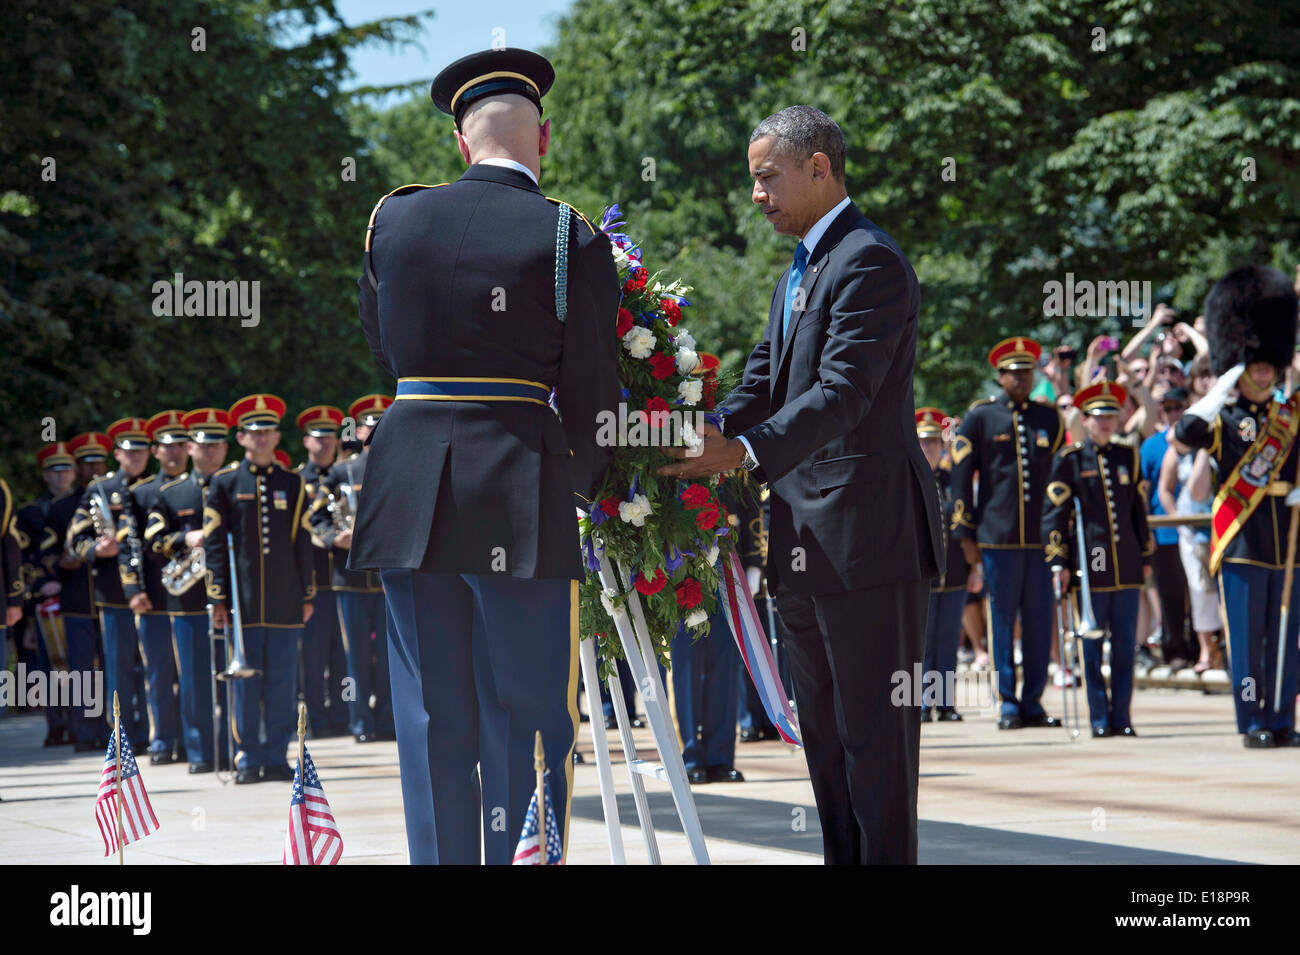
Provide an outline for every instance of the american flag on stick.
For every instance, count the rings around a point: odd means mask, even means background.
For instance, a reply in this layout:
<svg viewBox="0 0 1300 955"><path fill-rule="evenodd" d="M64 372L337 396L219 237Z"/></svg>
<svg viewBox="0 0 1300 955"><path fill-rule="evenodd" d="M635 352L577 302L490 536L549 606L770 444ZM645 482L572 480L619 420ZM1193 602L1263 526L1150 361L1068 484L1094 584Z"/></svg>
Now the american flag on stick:
<svg viewBox="0 0 1300 955"><path fill-rule="evenodd" d="M121 772L121 813L122 845L133 843L158 829L159 824L150 804L129 739L124 732L120 732L122 747ZM119 814L117 775L116 733L110 738L95 804L96 818L105 846L105 858L119 850L118 830Z"/></svg>
<svg viewBox="0 0 1300 955"><path fill-rule="evenodd" d="M286 865L334 865L342 856L343 843L313 762L304 745L295 775L290 806L290 815L282 862Z"/></svg>
<svg viewBox="0 0 1300 955"><path fill-rule="evenodd" d="M559 827L550 793L548 769L545 774L544 784L546 823L546 858L543 862L539 845L539 817L538 792L534 791L527 814L524 826L513 860L512 865L562 865L563 861Z"/></svg>

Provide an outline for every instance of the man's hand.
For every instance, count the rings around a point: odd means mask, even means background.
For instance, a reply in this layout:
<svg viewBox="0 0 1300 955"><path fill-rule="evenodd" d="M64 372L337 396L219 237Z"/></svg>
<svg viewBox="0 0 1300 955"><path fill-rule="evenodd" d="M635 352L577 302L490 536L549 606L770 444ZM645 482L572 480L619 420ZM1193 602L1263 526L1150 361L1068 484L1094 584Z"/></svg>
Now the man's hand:
<svg viewBox="0 0 1300 955"><path fill-rule="evenodd" d="M216 603L213 607L212 619L214 630L226 630L230 625L230 617L228 609L224 603Z"/></svg>
<svg viewBox="0 0 1300 955"><path fill-rule="evenodd" d="M117 556L119 549L116 539L105 536L98 539L95 546L94 551L97 558L104 558Z"/></svg>
<svg viewBox="0 0 1300 955"><path fill-rule="evenodd" d="M960 543L964 557L968 565L975 567L982 567L982 559L979 547L978 542L970 538L961 538Z"/></svg>
<svg viewBox="0 0 1300 955"><path fill-rule="evenodd" d="M303 603L303 623L306 624L310 619L314 611L314 604L308 600Z"/></svg>
<svg viewBox="0 0 1300 955"><path fill-rule="evenodd" d="M981 564L974 564L970 566L966 583L966 589L968 593L977 593L982 589L984 580Z"/></svg>
<svg viewBox="0 0 1300 955"><path fill-rule="evenodd" d="M350 549L353 531L350 529L337 534L332 545L342 549Z"/></svg>
<svg viewBox="0 0 1300 955"><path fill-rule="evenodd" d="M705 423L699 433L704 445L695 453L686 448L661 448L664 454L682 463L666 465L658 469L657 473L664 476L682 478L705 477L733 470L739 467L745 456L745 446L737 439L726 439L716 427Z"/></svg>
<svg viewBox="0 0 1300 955"><path fill-rule="evenodd" d="M151 601L146 593L140 592L131 597L129 601L129 607L133 612L138 614L148 612L153 609Z"/></svg>
<svg viewBox="0 0 1300 955"><path fill-rule="evenodd" d="M40 596L47 598L58 595L61 591L61 583L57 581L46 581L40 588L38 592Z"/></svg>
<svg viewBox="0 0 1300 955"><path fill-rule="evenodd" d="M11 606L6 608L6 626L10 628L14 627L21 619L23 615L23 611L21 606Z"/></svg>
<svg viewBox="0 0 1300 955"><path fill-rule="evenodd" d="M203 547L204 543L204 536L202 530L194 530L186 533L184 540L185 546L189 548Z"/></svg>
<svg viewBox="0 0 1300 955"><path fill-rule="evenodd" d="M1061 594L1065 597L1069 594L1069 590L1071 582L1071 572L1066 569L1061 569L1056 572Z"/></svg>

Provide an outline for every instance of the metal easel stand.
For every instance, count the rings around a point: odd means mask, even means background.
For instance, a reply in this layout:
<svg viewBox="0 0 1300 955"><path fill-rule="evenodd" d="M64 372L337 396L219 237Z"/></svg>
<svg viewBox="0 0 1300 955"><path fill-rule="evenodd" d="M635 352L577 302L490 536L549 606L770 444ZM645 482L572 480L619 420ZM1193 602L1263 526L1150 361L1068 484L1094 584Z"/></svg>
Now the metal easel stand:
<svg viewBox="0 0 1300 955"><path fill-rule="evenodd" d="M645 792L644 777L652 777L668 784L695 862L703 866L710 863L699 820L687 779L679 744L666 708L667 695L659 674L638 592L627 590L626 612L616 614L613 621L636 685L640 689L661 762L639 758L630 729L630 722L616 670L610 677L610 692L640 825L650 864L662 864ZM593 640L582 640L580 658L591 720L600 789L612 864L620 865L626 862L613 783L612 767L607 740L598 720L601 709L598 672ZM621 593L626 589L620 582L629 578L620 566L621 577L616 576L603 549L599 554L601 585L608 590Z"/></svg>

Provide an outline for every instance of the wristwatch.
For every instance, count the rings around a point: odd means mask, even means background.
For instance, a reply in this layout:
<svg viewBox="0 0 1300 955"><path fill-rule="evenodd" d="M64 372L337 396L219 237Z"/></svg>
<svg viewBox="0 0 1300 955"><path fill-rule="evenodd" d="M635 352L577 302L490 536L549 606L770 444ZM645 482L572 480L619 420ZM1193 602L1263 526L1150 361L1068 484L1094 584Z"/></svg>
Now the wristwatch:
<svg viewBox="0 0 1300 955"><path fill-rule="evenodd" d="M758 463L746 445L745 453L740 466L747 471L752 471L757 468Z"/></svg>

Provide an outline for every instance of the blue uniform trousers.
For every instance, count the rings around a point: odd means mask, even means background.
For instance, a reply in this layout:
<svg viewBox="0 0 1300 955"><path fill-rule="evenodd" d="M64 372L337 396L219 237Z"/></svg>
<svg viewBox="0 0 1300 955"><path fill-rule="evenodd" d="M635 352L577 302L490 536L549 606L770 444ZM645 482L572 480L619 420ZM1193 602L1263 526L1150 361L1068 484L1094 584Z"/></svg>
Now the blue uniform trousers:
<svg viewBox="0 0 1300 955"><path fill-rule="evenodd" d="M990 609L992 655L997 673L1002 716L1038 717L1045 714L1040 699L1047 682L1047 670L1054 630L1053 591L1050 573L1041 547L1015 548L986 548L981 549ZM1021 693L1017 697L1014 655L1014 625L1018 615L1021 623L1022 673Z"/></svg>
<svg viewBox="0 0 1300 955"><path fill-rule="evenodd" d="M314 738L325 735L329 731L328 716L325 706L326 692L326 672L330 651L338 632L338 619L334 592L330 590L318 590L313 599L313 614L302 629L301 666L299 693L306 705L309 725ZM341 673L334 673L335 677L341 682Z"/></svg>
<svg viewBox="0 0 1300 955"><path fill-rule="evenodd" d="M1283 662L1283 677L1280 708L1274 706L1280 612L1285 570L1224 561L1221 565L1220 576L1221 603L1229 647L1238 732L1244 733L1266 729L1276 732L1294 729L1297 686L1297 632L1300 627L1300 570L1293 579Z"/></svg>
<svg viewBox="0 0 1300 955"><path fill-rule="evenodd" d="M510 864L536 783L533 759L535 733L541 731L548 766L554 771L551 790L563 845L567 847L568 811L573 779L572 756L578 722L576 695L578 669L577 582L564 579L524 579L501 575L445 574L403 570L381 571L388 611L389 661L410 862L417 864L477 864L480 859L480 830L483 837L483 857L488 864Z"/></svg>
<svg viewBox="0 0 1300 955"><path fill-rule="evenodd" d="M723 613L719 610L710 619L710 635L694 642L684 628L679 630L670 647L676 717L683 744L683 760L687 769L733 768L739 703L735 689L741 659Z"/></svg>
<svg viewBox="0 0 1300 955"><path fill-rule="evenodd" d="M1106 681L1102 674L1103 639L1083 639L1084 670L1091 725L1095 729L1107 728L1118 729L1131 726L1130 706L1133 687L1136 632L1141 588L1091 593L1091 603L1098 627L1108 631L1111 650L1109 700Z"/></svg>
<svg viewBox="0 0 1300 955"><path fill-rule="evenodd" d="M139 637L134 614L131 610L120 608L101 608L99 613L102 632L105 679L105 715L110 731L113 724L113 698L115 690L119 697L122 725L131 740L148 740L147 704L143 694L143 676L136 666L139 655Z"/></svg>
<svg viewBox="0 0 1300 955"><path fill-rule="evenodd" d="M53 693L44 708L48 731L52 733L62 731L67 732L69 725L69 707L53 704ZM36 621L33 619L26 622L37 636L37 666L46 674L49 685L53 688L56 671L51 663L46 645ZM35 613L35 606L31 605L33 614ZM56 626L52 621L49 626Z"/></svg>
<svg viewBox="0 0 1300 955"><path fill-rule="evenodd" d="M235 740L237 745L236 766L242 770L285 765L288 742L296 735L297 716L295 691L298 645L302 627L258 627L243 628L243 640L247 662L253 668L262 671L262 675L234 681ZM265 742L261 740L259 730L264 724Z"/></svg>
<svg viewBox="0 0 1300 955"><path fill-rule="evenodd" d="M331 627L331 637L328 656L328 666L329 678L326 689L326 697L329 703L328 713L329 729L335 735L347 734L350 721L349 703L344 699L344 691L348 674L347 656L340 628L336 625ZM337 612L330 617L337 622Z"/></svg>
<svg viewBox="0 0 1300 955"><path fill-rule="evenodd" d="M636 702L636 694L637 688L629 666L625 658L619 657L616 662L618 676L625 705L629 718L637 715ZM599 684L599 692L602 703L602 712L606 720L614 717L615 712L609 688L605 681L601 680ZM597 670L599 673L604 655L597 653Z"/></svg>
<svg viewBox="0 0 1300 955"><path fill-rule="evenodd" d="M191 763L212 763L214 758L212 678L214 650L216 658L215 666L218 673L226 667L225 641L210 639L207 613L174 614L171 619L179 674L182 737L187 760ZM225 729L220 728L220 761L225 764L228 760ZM225 688L219 682L217 693L224 696Z"/></svg>
<svg viewBox="0 0 1300 955"><path fill-rule="evenodd" d="M93 674L96 669L96 656L102 662L103 656L98 622L94 618L65 616L64 620L69 670L71 674L81 676L83 688L93 684ZM105 687L105 697L95 702L102 708L92 716L88 715L89 705L83 694L82 705L71 705L68 709L68 732L76 744L106 743L110 731L104 727L104 711L107 711L110 728L112 719L112 699Z"/></svg>
<svg viewBox="0 0 1300 955"><path fill-rule="evenodd" d="M352 681L351 692L347 694L350 716L349 729L354 734L392 734L394 730L388 659L388 644L383 592L336 591L338 622L347 653L349 677ZM374 697L373 711L371 707L372 693Z"/></svg>
<svg viewBox="0 0 1300 955"><path fill-rule="evenodd" d="M956 656L962 633L961 621L967 592L963 589L943 592L930 591L929 596L923 665L923 680L928 682L935 680L928 674L939 673L938 685L943 696L936 709L947 710L955 709L955 700L946 698L948 683L948 674L956 673ZM922 704L923 715L932 707Z"/></svg>
<svg viewBox="0 0 1300 955"><path fill-rule="evenodd" d="M138 616L138 626L141 654L144 667L146 694L150 726L149 753L171 753L178 747L180 730L179 704L175 691L178 676L176 655L169 615L151 613Z"/></svg>

